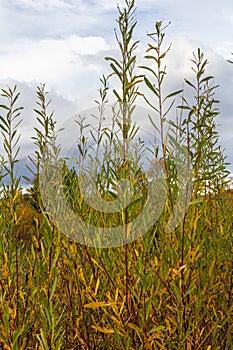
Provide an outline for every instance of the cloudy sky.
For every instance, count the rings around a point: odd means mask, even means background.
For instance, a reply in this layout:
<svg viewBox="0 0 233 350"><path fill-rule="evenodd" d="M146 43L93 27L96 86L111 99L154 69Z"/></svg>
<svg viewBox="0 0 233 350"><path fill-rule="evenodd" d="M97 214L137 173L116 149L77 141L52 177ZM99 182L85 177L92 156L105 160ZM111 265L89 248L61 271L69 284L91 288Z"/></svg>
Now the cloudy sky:
<svg viewBox="0 0 233 350"><path fill-rule="evenodd" d="M22 134L22 158L33 149L31 139L35 117L33 110L36 98L36 86L41 83L45 83L53 100L52 105L58 122L62 123L78 112L90 108L98 97L99 79L103 73L108 74L110 71L104 57L111 55L118 56L113 30L117 25L115 20L117 16L117 2L121 7L125 1L98 0L0 0L0 34L1 38L0 53L0 87L16 84L21 92L21 103L26 107L23 113ZM219 106L220 112L218 119L221 144L225 149L228 161L233 163L233 66L226 61L233 58L231 54L233 50L233 3L229 0L204 0L189 1L181 0L138 0L136 14L138 23L135 32L135 39L139 39L138 56L142 58L148 42L147 33L153 31L155 22L161 20L165 23L172 22L167 31L167 42L172 42L172 47L167 60L167 69L170 83L169 88L181 89L184 78L192 78L190 57L194 51L200 46L209 62L207 73L215 76L215 82L220 85L216 96L221 102ZM233 165L228 167L233 173Z"/></svg>

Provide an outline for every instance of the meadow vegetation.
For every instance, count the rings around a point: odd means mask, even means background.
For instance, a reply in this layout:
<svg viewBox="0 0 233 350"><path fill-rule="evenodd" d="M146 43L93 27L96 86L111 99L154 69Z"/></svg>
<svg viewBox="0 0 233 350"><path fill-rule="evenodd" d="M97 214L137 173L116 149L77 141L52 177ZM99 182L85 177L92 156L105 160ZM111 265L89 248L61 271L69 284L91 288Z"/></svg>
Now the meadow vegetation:
<svg viewBox="0 0 233 350"><path fill-rule="evenodd" d="M21 120L20 94L15 86L0 90L5 103L0 106L1 141L5 152L1 159L0 244L0 348L9 350L38 349L82 349L95 350L125 349L224 350L233 349L233 193L226 189L228 171L224 153L219 143L215 117L219 114L215 93L217 88L212 77L207 74L208 62L199 48L191 58L192 80L185 79L185 85L193 92L191 101L181 89L163 96L165 80L169 79L169 74L166 70L166 58L171 52L170 47L165 46L164 39L167 28L162 22L156 22L153 33L148 34L149 43L145 55L144 64L138 70L136 51L139 42L134 40L134 30L136 25L134 0L126 0L124 9L118 8L116 39L119 50L119 57L105 57L110 69L109 77L101 77L100 97L97 102L99 110L98 128L94 129L81 118L75 122L80 134L77 144L79 172L84 171L84 164L89 158L89 140L94 140L97 147L89 162L91 171L96 174L96 186L99 196L109 203L117 197L115 189L120 179L132 180L134 193L131 203L117 213L105 213L92 208L86 201L78 185L80 175L75 168L69 167L69 160L62 159L62 182L65 195L70 206L80 219L101 228L115 227L123 225L130 231L130 222L137 217L145 205L148 193L147 179L140 162L146 145L137 136L139 131L131 119L138 99L144 99L150 109L155 112L158 123L150 117L151 127L157 136L155 143L149 147L153 157L161 162L166 186L166 201L158 221L139 238L125 245L114 247L87 246L79 243L59 230L56 220L52 220L41 198L39 171L49 145L52 158L60 162L58 144L55 116L50 111L49 99L44 85L38 86L35 110L35 130L33 141L37 151L30 157L32 178L27 180L33 183L27 195L23 195L17 170L20 147L20 134L18 130ZM187 150L192 171L192 193L180 221L168 229L169 218L173 215L181 186L177 170L177 148L181 154L183 149ZM120 113L113 113L109 128L103 128L102 112L108 102L109 82L112 78L116 86L113 91ZM97 157L101 147L105 151L105 157ZM129 160L129 151L134 150L132 163ZM147 93L140 92L142 84ZM169 137L165 126L169 124Z"/></svg>

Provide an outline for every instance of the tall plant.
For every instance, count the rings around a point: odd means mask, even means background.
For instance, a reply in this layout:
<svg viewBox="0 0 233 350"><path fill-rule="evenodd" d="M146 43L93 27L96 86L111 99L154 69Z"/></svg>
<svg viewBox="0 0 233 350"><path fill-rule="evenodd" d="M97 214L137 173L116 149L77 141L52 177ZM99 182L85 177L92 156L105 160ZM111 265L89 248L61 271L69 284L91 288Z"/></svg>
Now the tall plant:
<svg viewBox="0 0 233 350"><path fill-rule="evenodd" d="M20 187L19 183L21 178L17 174L17 167L18 157L20 149L19 145L20 135L18 131L18 128L22 121L20 118L22 107L18 107L17 104L20 94L17 90L17 88L15 85L14 88L2 89L1 96L6 100L6 104L1 104L0 106L1 110L6 112L6 114L1 114L0 117L1 122L0 127L2 133L3 139L3 146L6 153L7 161L4 166L6 176L8 177L9 185L5 186L9 197L11 199L12 205L15 199L16 194Z"/></svg>
<svg viewBox="0 0 233 350"><path fill-rule="evenodd" d="M62 309L58 309L61 314L57 317L58 304L55 300L54 295L57 287L58 269L58 263L60 252L60 245L61 237L60 232L55 228L56 220L54 216L55 222L50 221L50 215L54 215L53 211L47 213L46 205L49 206L51 198L47 198L43 188L48 180L54 186L54 171L52 171L52 177L48 178L53 166L55 169L59 160L60 147L56 145L57 133L55 127L56 123L54 119L53 112L49 112L49 105L52 101L47 98L47 92L45 88L45 83L37 88L37 108L34 110L37 116L38 127L34 127L36 135L32 137L37 148L35 152L35 158L30 157L34 165L35 169L31 170L34 176L34 185L31 191L33 198L35 207L41 211L42 215L39 225L39 232L40 236L34 239L36 251L35 258L36 266L40 273L46 277L40 280L41 288L37 291L41 306L38 311L39 312L41 325L40 330L40 334L36 334L36 338L43 349L60 349L63 339L63 332L61 328L60 323L62 316ZM57 209L57 201L54 205L55 212ZM40 262L38 263L38 255L40 252Z"/></svg>
<svg viewBox="0 0 233 350"><path fill-rule="evenodd" d="M168 198L166 209L169 216L172 215L175 223L175 217L177 216L174 210L174 202L178 192L177 181L177 171L175 163L176 154L175 150L181 151L181 147L175 139L174 141L172 137L172 132L169 128L169 120L175 100L175 97L180 94L183 90L177 90L164 95L164 85L167 73L166 61L167 55L170 51L171 45L165 46L165 32L170 23L164 26L162 21L155 22L155 32L147 34L150 39L146 52L145 58L149 64L140 67L146 72L144 79L145 84L149 92L144 95L144 98L147 104L155 113L155 120L149 115L150 121L154 130L155 137L154 154L157 162L159 159L159 168L165 173Z"/></svg>
<svg viewBox="0 0 233 350"><path fill-rule="evenodd" d="M186 84L194 91L194 101L190 103L183 97L183 103L180 107L183 111L187 111L187 117L184 118L182 125L186 127L188 148L191 155L194 174L195 187L194 194L196 196L201 187L209 191L209 193L218 191L225 186L225 180L228 174L226 167L227 165L223 151L219 143L219 135L216 126L216 117L218 116L219 112L216 106L219 101L215 99L215 92L218 86L213 84L213 77L205 74L208 62L199 48L196 54L194 52L192 61L193 65L192 69L195 74L195 82L185 79Z"/></svg>
<svg viewBox="0 0 233 350"><path fill-rule="evenodd" d="M0 119L0 127L3 138L3 145L6 156L5 162L3 161L2 165L5 177L3 185L4 189L4 198L1 202L4 206L3 210L4 226L1 231L1 246L0 250L1 260L1 265L5 274L3 272L3 278L4 284L8 286L4 293L1 302L1 315L3 323L8 325L6 335L8 339L8 344L16 348L17 344L22 344L22 339L21 334L25 331L21 324L23 317L24 307L23 302L21 281L23 271L20 262L23 252L23 248L16 228L21 224L21 219L17 211L21 189L17 166L20 149L19 142L21 136L18 130L22 120L20 116L23 107L18 106L18 102L20 94L17 90L16 85L12 88L2 89L1 94L6 103L0 105L1 112ZM10 299L14 309L14 314L9 318L9 312L11 308ZM4 339L3 334L0 334L0 338Z"/></svg>
<svg viewBox="0 0 233 350"><path fill-rule="evenodd" d="M134 133L134 129L132 123L132 114L135 101L139 93L138 89L138 85L142 80L142 76L135 73L136 59L135 51L138 45L139 41L133 41L134 30L137 23L134 16L135 10L135 0L125 0L126 7L122 9L118 8L119 15L117 20L119 33L119 35L115 29L115 35L120 51L121 57L119 60L112 57L106 57L106 60L110 62L110 66L112 69L112 75L116 75L120 83L120 92L115 89L113 91L120 106L121 119L117 119L117 121L122 133L123 143L123 148L124 160L126 160L129 147L130 139L132 140Z"/></svg>
<svg viewBox="0 0 233 350"><path fill-rule="evenodd" d="M120 60L112 57L106 57L106 60L110 62L110 66L112 70L112 75L115 75L120 83L120 89L118 90L114 89L113 92L117 99L120 116L117 112L116 122L120 129L122 134L122 146L118 142L118 148L124 148L120 153L122 153L122 161L120 158L120 168L116 169L117 175L126 179L130 180L133 170L129 160L130 156L130 144L134 138L138 130L132 121L132 115L135 108L135 103L136 99L139 94L138 85L142 80L142 75L135 74L136 62L136 56L135 51L138 45L139 41L134 41L133 36L135 27L137 23L135 19L135 0L125 0L125 6L122 10L118 5L118 32L115 28L115 36L120 52ZM125 291L127 312L129 317L131 310L131 295L130 286L128 245L125 246L125 272L126 276L125 281ZM129 214L127 206L122 212L122 220L125 227L125 234L128 235ZM120 169L121 174L118 173Z"/></svg>

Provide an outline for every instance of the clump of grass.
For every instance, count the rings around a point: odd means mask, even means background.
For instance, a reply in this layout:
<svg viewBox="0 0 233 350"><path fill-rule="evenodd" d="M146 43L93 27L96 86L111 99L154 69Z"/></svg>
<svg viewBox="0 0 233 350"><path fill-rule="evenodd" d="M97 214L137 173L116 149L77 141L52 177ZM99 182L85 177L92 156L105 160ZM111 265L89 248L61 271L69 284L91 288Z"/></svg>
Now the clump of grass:
<svg viewBox="0 0 233 350"><path fill-rule="evenodd" d="M134 40L134 30L136 25L134 1L126 0L124 9L118 8L118 31L116 37L120 52L120 59L107 57L111 72L109 77L102 77L98 105L97 128L90 130L87 122L80 117L75 121L81 133L77 143L79 172L69 168L69 161L60 158L60 148L57 144L56 125L44 85L37 88L37 105L35 112L37 123L33 139L36 146L36 153L30 157L34 184L26 201L20 192L20 179L17 175L16 167L19 156L19 137L18 128L21 108L17 104L20 96L15 87L1 90L6 103L0 106L1 112L0 117L3 142L6 154L1 160L0 177L1 185L5 184L5 174L9 182L4 186L0 206L0 344L3 349L131 349L227 350L233 347L232 299L233 293L232 263L233 259L232 238L232 193L225 190L226 166L224 155L218 144L218 136L215 126L215 118L218 113L214 96L216 87L206 73L207 62L199 48L192 61L194 73L193 81L185 81L194 93L193 101L188 102L183 91L174 91L163 97L163 82L170 77L165 68L166 56L171 53L170 46L164 49L164 38L167 27L161 22L155 23L155 32L148 35L151 41L148 45L142 74L137 73L136 48L139 42ZM148 104L157 114L159 124L150 116L151 125L157 138L150 151L162 166L165 179L166 202L158 221L143 236L125 246L101 249L98 245L90 247L71 240L59 230L56 219L59 202L48 197L42 199L41 194L46 194L40 186L41 167L45 164L45 157L50 156L59 169L65 198L72 209L82 220L101 228L117 227L123 223L131 235L130 222L141 213L148 197L148 182L140 162L146 148L145 144L137 138L138 130L132 119L136 99L142 97L139 84L144 84L148 91L143 97ZM117 213L107 213L96 210L86 201L79 187L80 177L85 169L86 163L95 175L95 183L99 196L109 204L117 198L114 189L120 179L134 180L132 202ZM188 151L188 160L192 166L194 186L190 202L184 196L181 204L181 176L177 168L177 152ZM103 124L104 109L108 100L108 83L113 75L117 77L119 85L114 91L117 104L107 129ZM174 123L173 108L181 93L180 119ZM94 152L89 143L90 139L98 145ZM56 177L51 177L50 182L56 190ZM179 223L175 217L181 207L181 214ZM170 125L170 137L166 133L166 126ZM99 155L102 147L104 155L103 160ZM64 221L70 221L64 212ZM48 211L49 206L54 209L54 213Z"/></svg>

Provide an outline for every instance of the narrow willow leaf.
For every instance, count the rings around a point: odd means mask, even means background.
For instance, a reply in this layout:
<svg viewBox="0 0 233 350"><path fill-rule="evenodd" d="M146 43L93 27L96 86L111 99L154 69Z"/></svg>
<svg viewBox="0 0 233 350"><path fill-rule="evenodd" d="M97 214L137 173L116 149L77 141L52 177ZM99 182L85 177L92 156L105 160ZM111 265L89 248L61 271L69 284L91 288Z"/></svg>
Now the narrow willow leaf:
<svg viewBox="0 0 233 350"><path fill-rule="evenodd" d="M122 80L122 73L121 75L120 70L119 72L113 63L111 63L110 66L115 74L119 77L120 80Z"/></svg>
<svg viewBox="0 0 233 350"><path fill-rule="evenodd" d="M115 59L111 57L105 57L105 60L110 61L112 61L121 71L122 68L119 62Z"/></svg>
<svg viewBox="0 0 233 350"><path fill-rule="evenodd" d="M195 85L190 82L189 80L185 79L186 84L187 84L192 87L192 88L196 90L196 89Z"/></svg>
<svg viewBox="0 0 233 350"><path fill-rule="evenodd" d="M105 334L114 334L114 329L112 328L103 327L96 325L92 325L91 327L97 331Z"/></svg>
<svg viewBox="0 0 233 350"><path fill-rule="evenodd" d="M118 102L122 103L122 100L118 92L114 89L113 92L117 98Z"/></svg>
<svg viewBox="0 0 233 350"><path fill-rule="evenodd" d="M150 334L155 332L160 331L165 329L165 326L159 325L161 326L154 326L148 333Z"/></svg>
<svg viewBox="0 0 233 350"><path fill-rule="evenodd" d="M183 89L179 90L178 90L172 93L171 93L164 98L163 102L164 102L168 99L172 97L176 96L184 91L183 90Z"/></svg>
<svg viewBox="0 0 233 350"><path fill-rule="evenodd" d="M151 82L149 80L146 76L144 79L144 80L149 89L158 97L159 97L159 93L158 92Z"/></svg>
<svg viewBox="0 0 233 350"><path fill-rule="evenodd" d="M98 302L93 302L86 304L82 307L87 308L95 309L101 307L109 306L116 303L112 302L110 302L110 303L102 301Z"/></svg>
<svg viewBox="0 0 233 350"><path fill-rule="evenodd" d="M4 105L0 105L0 108L6 109L6 110L10 111L10 108L8 106Z"/></svg>

